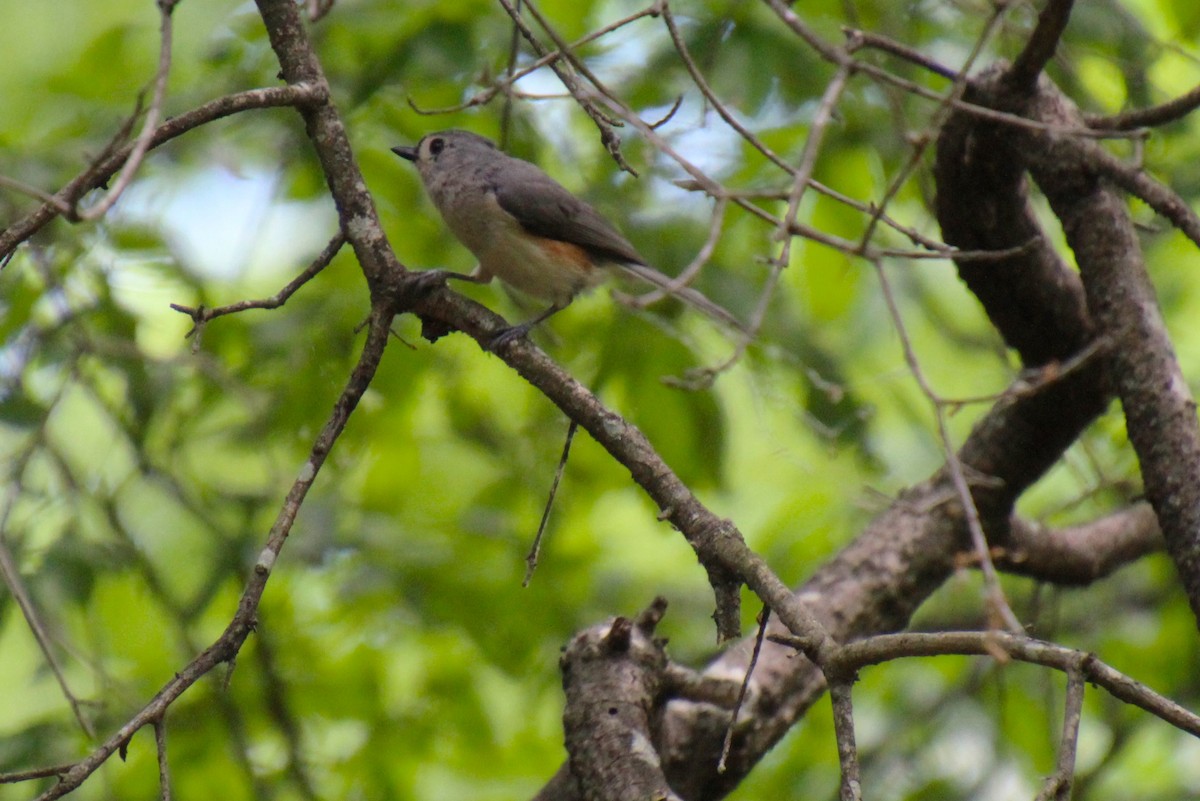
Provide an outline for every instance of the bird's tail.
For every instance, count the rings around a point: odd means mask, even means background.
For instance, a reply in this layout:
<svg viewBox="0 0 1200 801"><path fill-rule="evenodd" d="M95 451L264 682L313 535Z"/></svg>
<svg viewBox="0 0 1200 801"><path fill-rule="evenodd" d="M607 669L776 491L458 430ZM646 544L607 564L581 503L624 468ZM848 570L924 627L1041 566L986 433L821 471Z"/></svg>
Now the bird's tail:
<svg viewBox="0 0 1200 801"><path fill-rule="evenodd" d="M676 285L673 279L648 266L635 263L622 263L618 266L626 272L678 298L702 313L740 332L746 332L745 326L728 311L708 298L700 292L690 287Z"/></svg>

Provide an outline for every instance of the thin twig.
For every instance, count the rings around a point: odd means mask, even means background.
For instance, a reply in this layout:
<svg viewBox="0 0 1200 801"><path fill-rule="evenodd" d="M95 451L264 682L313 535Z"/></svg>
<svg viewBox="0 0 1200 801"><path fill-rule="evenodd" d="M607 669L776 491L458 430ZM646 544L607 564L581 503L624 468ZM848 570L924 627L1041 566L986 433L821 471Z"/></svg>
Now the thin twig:
<svg viewBox="0 0 1200 801"><path fill-rule="evenodd" d="M57 765L6 773L0 773L0 784L10 784L64 775L74 766L70 764Z"/></svg>
<svg viewBox="0 0 1200 801"><path fill-rule="evenodd" d="M154 93L141 131L113 186L105 197L94 206L79 213L79 219L86 221L93 221L103 216L117 201L131 182L145 155L152 146L152 141L162 113L172 54L172 13L179 0L158 0L160 15L160 47L159 62L154 84Z"/></svg>
<svg viewBox="0 0 1200 801"><path fill-rule="evenodd" d="M880 282L882 294L900 341L905 360L920 389L933 405L939 438L946 460L946 466L962 507L968 529L984 581L987 603L989 625L1001 624L1013 633L1020 633L1024 630L1007 602L991 557L982 523L961 462L953 446L946 418L946 404L929 384L915 352L889 281L881 264L875 264L875 270Z"/></svg>
<svg viewBox="0 0 1200 801"><path fill-rule="evenodd" d="M574 69L588 81L599 93L612 100L618 100L618 95L607 87L600 79L570 47L569 43L563 38L540 10L534 0L522 0L530 13Z"/></svg>
<svg viewBox="0 0 1200 801"><path fill-rule="evenodd" d="M725 122L776 166L794 174L795 170L787 161L772 150L756 135L742 124L715 93L696 64L677 25L667 1L663 0L661 6L663 19L678 54L693 82Z"/></svg>
<svg viewBox="0 0 1200 801"><path fill-rule="evenodd" d="M789 3L784 0L766 0L767 4L772 8L796 35L825 60L838 66L842 66L850 57L844 50L829 43L819 36L791 9Z"/></svg>
<svg viewBox="0 0 1200 801"><path fill-rule="evenodd" d="M828 84L812 120L798 166L793 174L793 182L786 213L777 225L777 237L782 240L779 255L771 260L771 268L760 291L758 300L746 325L747 333L740 337L731 355L723 362L703 372L709 382L717 375L727 370L740 361L750 344L755 340L766 319L767 312L783 271L791 261L792 232L803 227L797 220L799 206L815 167L827 127L833 119L833 111L847 86L853 70L853 63L848 63L840 68Z"/></svg>
<svg viewBox="0 0 1200 801"><path fill-rule="evenodd" d="M778 260L781 268L788 264L786 242L790 237L790 230L796 226L800 204L809 185L823 143L826 130L833 118L833 113L853 74L853 64L848 64L839 68L827 85L809 128L809 133L802 152L799 166L794 174L792 186L788 198L788 206L776 238L785 241L785 255Z"/></svg>
<svg viewBox="0 0 1200 801"><path fill-rule="evenodd" d="M1125 164L1098 146L1090 145L1088 149L1091 163L1102 173L1123 189L1146 202L1152 209L1165 218L1196 245L1200 246L1200 216L1193 211L1190 205L1171 189L1157 181L1138 168Z"/></svg>
<svg viewBox="0 0 1200 801"><path fill-rule="evenodd" d="M789 196L789 190L736 190L721 188L717 194L713 194L693 180L681 179L672 183L685 191L704 192L717 199L738 200L769 199L776 200L786 200ZM886 225L907 238L912 242L933 252L931 257L936 258L943 254L953 254L964 253L942 242L924 235L915 229L904 225L885 214L879 218ZM871 214L876 212L875 204L863 202L850 197L810 177L809 185L815 192L862 213ZM786 169L790 174L794 174L795 168L789 164Z"/></svg>
<svg viewBox="0 0 1200 801"><path fill-rule="evenodd" d="M681 94L676 96L675 100L665 114L657 120L649 124L650 128L657 130L667 124L677 113L682 106L684 96Z"/></svg>
<svg viewBox="0 0 1200 801"><path fill-rule="evenodd" d="M572 442L578 427L576 420L571 419L566 435L563 449L533 543L526 557L526 572L522 583L522 587L528 587L538 564L543 537L560 482L567 463Z"/></svg>
<svg viewBox="0 0 1200 801"><path fill-rule="evenodd" d="M513 96L512 92L506 92L502 106L500 121L500 131L498 141L499 150L508 151L513 105ZM505 79L508 85L512 85L514 75L520 51L520 31L514 22L510 35L509 51L508 60L505 72ZM518 14L520 13L522 0L516 0L516 9Z"/></svg>
<svg viewBox="0 0 1200 801"><path fill-rule="evenodd" d="M723 223L728 204L725 198L717 196L710 218L709 232L705 242L690 263L671 280L668 285L634 297L626 296L625 301L638 308L643 308L657 302L668 295L692 283L706 264L710 261L721 236Z"/></svg>
<svg viewBox="0 0 1200 801"><path fill-rule="evenodd" d="M71 207L65 201L38 188L15 179L0 175L0 186L9 188L27 195L47 204L54 206L60 214L71 214Z"/></svg>
<svg viewBox="0 0 1200 801"><path fill-rule="evenodd" d="M1108 665L1091 654L1021 635L993 630L926 633L911 632L873 636L838 647L827 655L825 669L846 673L900 659L955 655L985 656L995 659L998 652L1011 659L1068 672L1076 669L1086 682L1104 689L1117 699L1137 707L1189 734L1200 737L1200 715L1194 713ZM768 635L770 641L802 650L808 644L789 635Z"/></svg>
<svg viewBox="0 0 1200 801"><path fill-rule="evenodd" d="M171 801L170 775L167 751L165 719L160 717L153 722L159 774L160 796L160 801Z"/></svg>
<svg viewBox="0 0 1200 801"><path fill-rule="evenodd" d="M951 480L959 496L970 535L978 557L986 591L989 625L1000 624L1017 634L1023 630L1006 599L990 556L986 536L961 462L952 443L946 418L946 404L932 388L922 370L904 324L902 316L883 267L879 262L873 262L888 310L901 341L905 359L921 390L933 405L938 433ZM945 99L932 116L931 126L935 128L952 112L952 101L957 100L966 89L966 76L999 24L1005 6L997 5L967 58L958 78ZM919 163L933 137L925 136L920 139L904 168L893 178L878 208L881 214ZM870 242L879 217L874 215L860 241L864 247Z"/></svg>
<svg viewBox="0 0 1200 801"><path fill-rule="evenodd" d="M1099 139L1145 137L1145 132L1132 130L1124 131L1097 129L1041 123L1015 115L960 100L955 100L950 103L956 109L995 122L1048 133ZM835 48L817 37L800 19L784 0L763 0L799 37L814 46L824 59L840 67L846 58L852 58L841 49ZM944 94L910 81L868 62L856 61L856 71L877 81L897 87L913 95L940 103L947 101Z"/></svg>
<svg viewBox="0 0 1200 801"><path fill-rule="evenodd" d="M189 316L194 322L193 328L184 336L189 337L200 333L208 322L218 317L251 309L274 309L283 306L298 289L317 275L329 264L346 241L344 232L339 230L312 263L296 277L275 294L267 298L255 300L246 300L224 306L213 308L207 308L202 305L195 308L175 303L170 304L171 309Z"/></svg>
<svg viewBox="0 0 1200 801"><path fill-rule="evenodd" d="M914 260L1001 261L1023 253L1037 244L1035 239L1014 247L997 250L962 250L922 235L914 229L904 226L883 214L878 218L890 228L907 237L927 250L906 250L891 248L868 248L863 251L861 243L834 236L798 222L790 229L791 233L832 248L849 256L862 258L869 261L887 258ZM685 191L702 192L715 199L727 199L775 228L781 227L783 221L753 203L754 199L786 200L788 192L776 190L729 190L719 187L711 188L696 180L680 180L673 183ZM841 194L818 182L810 180L809 185L813 190L863 213L874 214L877 208L875 204L867 204Z"/></svg>
<svg viewBox="0 0 1200 801"><path fill-rule="evenodd" d="M1128 130L1146 127L1155 127L1179 120L1186 116L1200 106L1200 85L1179 97L1159 105L1143 109L1132 110L1115 116L1089 116L1085 117L1087 123L1091 128L1099 130Z"/></svg>
<svg viewBox="0 0 1200 801"><path fill-rule="evenodd" d="M20 575L16 562L8 545L7 525L20 488L19 477L13 477L10 482L3 511L0 515L0 572L12 598L16 601L28 626L79 726L89 739L95 737L94 729L83 713L80 701L71 690L62 666L52 647L51 638L38 610Z"/></svg>
<svg viewBox="0 0 1200 801"><path fill-rule="evenodd" d="M964 406L985 403L991 404L1004 400L1014 400L1036 394L1069 376L1091 363L1104 349L1104 339L1095 339L1082 350L1064 362L1053 362L1023 371L1012 384L1000 392L974 396L963 396L951 398L939 398L939 402L943 404L952 416Z"/></svg>
<svg viewBox="0 0 1200 801"><path fill-rule="evenodd" d="M253 629L257 609L273 568L293 525L305 497L358 402L368 387L380 362L388 340L393 309L381 304L373 309L367 340L359 360L333 410L317 437L308 457L284 500L240 599L236 613L223 633L206 649L171 678L145 707L131 718L86 757L70 767L56 784L37 797L37 801L52 801L74 790L112 756L127 745L131 737L141 728L159 719L171 704L202 677L219 665L233 660Z"/></svg>
<svg viewBox="0 0 1200 801"><path fill-rule="evenodd" d="M299 106L322 101L327 95L327 87L309 84L293 84L286 86L254 89L214 99L190 111L167 120L155 130L150 147L156 147L193 129L218 119L248 110L285 106ZM132 151L134 145L126 145L103 154L53 196L57 202L48 202L0 231L0 266L4 265L18 245L32 236L55 217L65 214L63 206L70 208L78 196L105 181L125 163Z"/></svg>
<svg viewBox="0 0 1200 801"><path fill-rule="evenodd" d="M847 40L846 44L847 52L852 54L863 48L873 48L901 58L944 78L958 82L962 73L939 63L922 52L882 35L846 26L841 29Z"/></svg>
<svg viewBox="0 0 1200 801"><path fill-rule="evenodd" d="M1047 779L1037 797L1037 801L1066 801L1070 799L1074 776L1079 733L1085 690L1085 676L1079 668L1068 668L1064 716L1055 773ZM1081 656L1081 661L1086 657Z"/></svg>
<svg viewBox="0 0 1200 801"><path fill-rule="evenodd" d="M717 773L725 773L727 761L731 748L738 717L747 695L754 670L757 664L766 635L770 614L770 608L764 605L758 617L758 628L750 659L741 682L737 697L730 714L717 767Z"/></svg>
<svg viewBox="0 0 1200 801"><path fill-rule="evenodd" d="M856 744L852 697L853 677L846 677L830 682L829 687L841 776L839 796L840 801L860 801L862 794L860 770Z"/></svg>
<svg viewBox="0 0 1200 801"><path fill-rule="evenodd" d="M499 92L513 93L512 86L522 78L564 57L563 51L553 50L547 52L528 64L488 86L461 103L450 106L425 109L417 105L411 97L407 98L408 105L418 114L425 116L433 116L455 113L491 102ZM657 14L656 3L589 33L569 45L569 49L573 51L639 19Z"/></svg>
<svg viewBox="0 0 1200 801"><path fill-rule="evenodd" d="M558 60L552 60L548 64L579 105L598 127L603 144L622 170L636 176L637 172L626 162L620 148L620 139L613 129L616 122L601 111L583 90L578 81L570 71L559 64ZM529 0L524 0L525 5L555 42L562 57L571 66L585 74L597 89L604 93L603 85L583 66L581 61L571 53L569 44L550 28ZM540 56L547 56L548 48L541 43L511 0L498 0L527 41Z"/></svg>
<svg viewBox="0 0 1200 801"><path fill-rule="evenodd" d="M968 85L967 76L972 66L983 52L985 46L999 26L1005 6L998 3L975 42L951 88L930 117L929 130L937 130L952 112L955 102L960 100ZM933 136L925 135L917 138L908 160L891 180L869 221L860 241L864 248L871 242L881 216L886 210L890 203L922 161L926 150L934 140Z"/></svg>

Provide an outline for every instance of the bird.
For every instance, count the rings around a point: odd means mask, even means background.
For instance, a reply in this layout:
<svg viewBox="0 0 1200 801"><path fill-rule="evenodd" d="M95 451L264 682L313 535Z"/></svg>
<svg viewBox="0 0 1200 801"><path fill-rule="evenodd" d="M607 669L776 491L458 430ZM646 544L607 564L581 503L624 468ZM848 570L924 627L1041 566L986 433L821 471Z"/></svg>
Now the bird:
<svg viewBox="0 0 1200 801"><path fill-rule="evenodd" d="M528 321L500 330L487 344L492 351L526 335L530 330L569 305L576 296L600 283L614 266L672 294L710 316L741 330L741 324L732 314L692 288L675 286L670 278L647 265L647 261L621 233L593 207L570 192L533 163L504 153L491 140L469 131L454 129L425 134L415 146L394 146L391 152L415 164L425 189L451 232L479 261L471 275L447 272L446 277L486 284L494 277L523 293L551 304L543 311Z"/></svg>

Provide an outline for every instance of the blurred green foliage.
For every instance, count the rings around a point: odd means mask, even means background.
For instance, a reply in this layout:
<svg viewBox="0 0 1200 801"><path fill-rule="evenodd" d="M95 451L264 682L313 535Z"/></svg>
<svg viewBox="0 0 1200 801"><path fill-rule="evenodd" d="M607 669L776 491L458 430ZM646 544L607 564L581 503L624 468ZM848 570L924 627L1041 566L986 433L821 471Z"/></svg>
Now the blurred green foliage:
<svg viewBox="0 0 1200 801"><path fill-rule="evenodd" d="M51 223L0 272L0 445L5 541L48 629L67 682L103 736L122 723L222 630L283 497L356 360L367 303L365 285L348 251L279 310L222 317L189 342L189 322L168 303L216 305L275 292L333 236L335 216L297 114L276 110L236 115L154 151L128 195L101 224ZM562 446L567 422L545 399L462 335L427 345L410 319L397 321L397 342L314 487L265 595L258 627L231 673L210 676L176 703L166 721L177 797L502 799L530 797L562 761L557 651L576 629L666 595L673 605L663 626L676 657L697 665L713 653L710 592L690 550L600 447L580 433L553 511L543 561L529 589L521 589L524 562ZM539 339L553 356L641 429L709 506L734 520L786 581L798 582L854 535L894 491L921 480L942 461L929 406L906 367L871 268L827 247L797 240L758 343L708 391L685 392L662 381L726 359L732 344L706 322L669 302L635 313L599 291L558 316ZM502 102L428 117L414 111L462 103L504 71L512 32L499 5L481 0L343 1L311 31L396 252L411 267L471 268L470 256L446 234L410 169L387 148L451 126L499 136ZM1062 689L1060 677L966 659L895 664L867 671L858 696L867 785L873 798L1030 797L1052 764ZM150 1L0 3L6 31L0 174L55 192L103 149L149 84L157 55L157 15ZM709 204L671 185L682 173L628 133L626 147L640 180L621 174L601 148L594 126L569 100L531 98L514 103L510 144L617 219L649 261L672 273L693 258L708 234ZM1200 693L1194 625L1166 560L1150 558L1091 589L1059 592L1012 580L1012 599L1040 634L1091 651L1194 709ZM698 65L734 114L794 164L830 71L758 2L682 0L671 5ZM1086 109L1105 112L1163 101L1197 85L1197 5L1190 0L1101 0L1080 5L1051 73ZM683 102L660 133L718 178L739 189L787 191L786 177L732 136L692 86L659 20L644 18L582 49L582 55L648 120ZM895 260L886 266L924 372L943 396L978 396L1003 390L1016 368L947 264ZM0 772L73 761L89 749L11 594L1 592L0 613ZM1158 723L1091 693L1080 758L1089 799L1189 795L1200 785L1196 745ZM815 177L860 201L878 202L929 124L930 103L856 78L839 105ZM174 115L227 92L276 84L278 67L251 5L227 1L180 3L167 113ZM795 10L833 42L844 24L891 36L953 67L967 55L990 12L987 2L800 2ZM1058 523L1091 518L1136 493L1136 469L1116 413L1102 421L1024 501L1024 512ZM733 797L835 797L836 761L827 705L820 705ZM778 244L762 222L732 209L699 286L744 318L752 312ZM1200 376L1200 258L1179 235L1147 232L1146 250L1187 375ZM74 797L145 798L157 791L153 735L145 730ZM1158 131L1145 150L1148 166L1195 202L1200 185L1196 116ZM641 8L628 0L543 2L562 34L573 39ZM977 578L961 576L922 610L917 627L978 623ZM922 165L888 206L889 215L933 237L931 178ZM809 193L800 220L853 241L865 232L865 215ZM982 62L1016 54L1036 14L1021 4L1008 15ZM528 314L493 285L462 290L510 317ZM33 209L31 197L0 190L0 222ZM877 53L867 56L932 89L943 81ZM517 86L537 96L561 91L542 71ZM951 420L960 438L986 406L971 405ZM0 800L33 797L28 784L0 786ZM876 242L906 249L906 238L882 228Z"/></svg>

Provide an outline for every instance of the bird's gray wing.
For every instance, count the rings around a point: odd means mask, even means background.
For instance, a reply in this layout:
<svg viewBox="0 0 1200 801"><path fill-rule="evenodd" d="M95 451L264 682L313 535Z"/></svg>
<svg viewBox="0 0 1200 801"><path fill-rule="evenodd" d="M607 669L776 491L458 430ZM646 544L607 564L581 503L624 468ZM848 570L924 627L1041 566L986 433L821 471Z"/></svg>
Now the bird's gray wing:
<svg viewBox="0 0 1200 801"><path fill-rule="evenodd" d="M623 236L591 206L576 197L533 164L517 159L508 159L503 166L503 180L492 181L492 189L500 206L532 234L579 245L597 259L622 263L645 264L645 260Z"/></svg>

